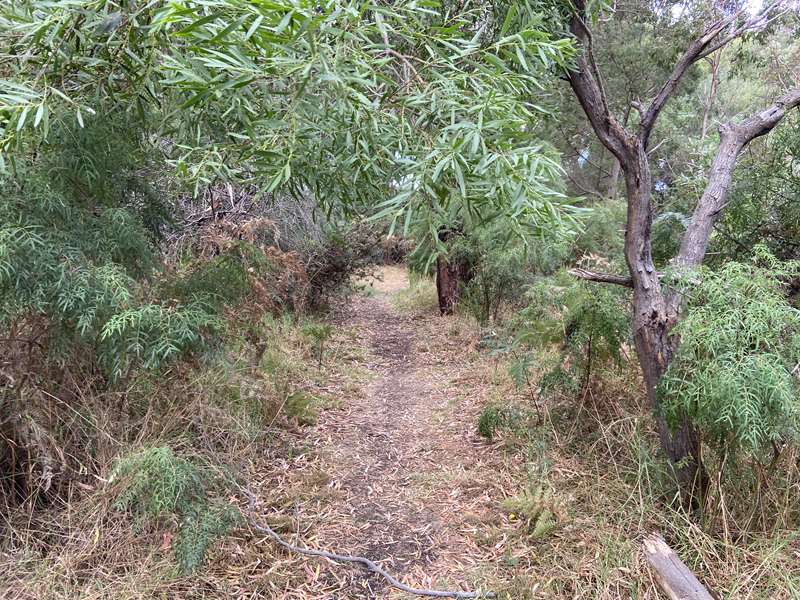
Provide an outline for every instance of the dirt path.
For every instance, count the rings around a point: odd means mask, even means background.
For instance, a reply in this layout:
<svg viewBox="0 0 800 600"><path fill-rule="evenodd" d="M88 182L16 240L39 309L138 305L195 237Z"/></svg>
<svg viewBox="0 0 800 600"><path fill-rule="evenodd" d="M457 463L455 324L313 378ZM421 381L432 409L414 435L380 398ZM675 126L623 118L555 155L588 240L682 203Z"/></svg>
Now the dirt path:
<svg viewBox="0 0 800 600"><path fill-rule="evenodd" d="M428 588L471 589L482 586L496 556L476 542L477 527L497 512L497 501L508 482L494 463L498 454L475 433L482 398L461 391L481 388L468 380L485 376L471 363L477 356L456 320L432 314L413 316L400 313L391 300L407 283L405 270L386 269L372 296L359 296L348 308L339 326L349 329L355 343L364 348L369 382L343 400L343 409L324 412L314 429L303 433L310 450L285 462L273 496L284 494L283 506L293 512L293 539L318 548L362 555L378 562L408 584ZM403 594L385 586L381 578L366 575L362 570L291 557L295 563L305 563L306 584L285 592L285 598L404 598Z"/></svg>

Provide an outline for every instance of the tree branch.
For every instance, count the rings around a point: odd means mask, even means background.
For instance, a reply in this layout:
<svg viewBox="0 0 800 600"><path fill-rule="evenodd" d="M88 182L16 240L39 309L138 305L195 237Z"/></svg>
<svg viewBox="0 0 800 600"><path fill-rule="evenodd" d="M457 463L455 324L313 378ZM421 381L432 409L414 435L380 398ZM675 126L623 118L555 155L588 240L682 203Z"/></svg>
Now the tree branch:
<svg viewBox="0 0 800 600"><path fill-rule="evenodd" d="M668 100L675 91L686 72L694 63L708 56L744 34L762 29L787 11L780 11L786 0L775 0L756 15L749 18L736 28L734 25L744 13L744 9L739 10L729 17L715 22L708 26L702 34L690 44L674 67L672 72L642 117L640 124L639 133L645 148L654 125L661 111ZM728 27L732 28L729 34L721 38L719 36Z"/></svg>
<svg viewBox="0 0 800 600"><path fill-rule="evenodd" d="M570 20L570 30L583 47L583 51L577 55L577 69L570 71L568 75L569 82L576 96L600 141L622 162L626 161L628 151L627 134L611 113L593 53L591 32L585 22L585 0L574 0L575 9Z"/></svg>
<svg viewBox="0 0 800 600"><path fill-rule="evenodd" d="M792 109L800 106L800 85L784 94L771 106L751 116L739 124L730 122L720 126L720 143L711 168L707 185L695 209L694 213L683 237L680 250L674 262L677 266L690 267L697 266L703 261L711 233L728 201L728 196L734 168L739 155L746 145L753 140L770 132L784 117Z"/></svg>
<svg viewBox="0 0 800 600"><path fill-rule="evenodd" d="M646 147L649 136L661 111L670 97L675 91L682 78L691 65L698 61L703 50L736 18L735 16L728 19L718 21L707 27L703 34L692 42L675 65L671 73L650 105L644 113L640 122L640 134Z"/></svg>
<svg viewBox="0 0 800 600"><path fill-rule="evenodd" d="M633 288L633 281L631 277L627 276L591 271L580 268L574 268L569 270L570 274L578 278L596 282L620 285L626 287Z"/></svg>
<svg viewBox="0 0 800 600"><path fill-rule="evenodd" d="M727 36L710 46L699 55L697 60L705 58L712 54L735 39L749 32L763 30L771 23L789 12L789 9L780 10L777 14L771 15L785 4L785 0L777 0L736 29Z"/></svg>

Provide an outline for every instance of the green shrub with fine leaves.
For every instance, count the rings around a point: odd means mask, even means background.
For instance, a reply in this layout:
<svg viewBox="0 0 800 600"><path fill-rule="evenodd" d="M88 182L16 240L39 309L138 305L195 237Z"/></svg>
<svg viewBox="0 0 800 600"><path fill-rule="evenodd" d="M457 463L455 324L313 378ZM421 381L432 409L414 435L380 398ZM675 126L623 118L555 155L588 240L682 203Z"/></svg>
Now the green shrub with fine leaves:
<svg viewBox="0 0 800 600"><path fill-rule="evenodd" d="M666 374L660 389L667 419L675 425L685 412L701 431L706 442L725 455L743 454L756 459L764 457L776 441L797 439L800 413L799 389L795 369L800 360L800 312L791 305L787 297L786 281L800 274L800 263L780 263L761 246L751 262L730 262L715 271L704 269L696 275L700 279L689 294L687 314L673 332L682 338L678 353Z"/></svg>
<svg viewBox="0 0 800 600"><path fill-rule="evenodd" d="M195 462L177 455L167 446L149 448L120 458L115 465L110 478L116 493L114 508L130 515L136 529L160 520L173 518L178 520L178 535L174 549L179 568L184 573L194 572L202 563L207 550L213 541L225 535L231 527L240 520L240 515L233 506L217 501L210 501L208 496L215 484L214 477Z"/></svg>

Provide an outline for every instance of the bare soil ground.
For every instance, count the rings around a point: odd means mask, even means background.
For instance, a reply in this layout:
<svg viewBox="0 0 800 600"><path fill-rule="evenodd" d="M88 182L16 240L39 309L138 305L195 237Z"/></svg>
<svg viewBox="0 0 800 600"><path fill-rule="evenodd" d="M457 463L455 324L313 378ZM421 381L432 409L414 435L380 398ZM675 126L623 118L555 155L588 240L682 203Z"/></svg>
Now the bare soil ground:
<svg viewBox="0 0 800 600"><path fill-rule="evenodd" d="M343 399L343 409L326 411L315 426L303 436L311 451L293 459L282 459L264 486L271 488L265 495L274 507L282 491L304 487L302 496L290 504L295 535L288 536L292 541L337 552L364 556L378 562L410 586L471 590L483 584L497 552L476 543L477 524L497 513L497 502L513 482L500 456L476 432L477 415L484 400L479 394L462 394L462 390L480 390L468 381L476 375L474 342L458 332L458 321L433 315L404 315L392 304L392 296L407 286L406 271L388 267L370 295L357 297L341 318L340 327L349 328L357 344L366 350L365 366L371 379L362 392ZM303 588L286 592L286 598L401 598L404 594L386 587L383 580L356 567L339 566L295 556L296 569L310 571Z"/></svg>

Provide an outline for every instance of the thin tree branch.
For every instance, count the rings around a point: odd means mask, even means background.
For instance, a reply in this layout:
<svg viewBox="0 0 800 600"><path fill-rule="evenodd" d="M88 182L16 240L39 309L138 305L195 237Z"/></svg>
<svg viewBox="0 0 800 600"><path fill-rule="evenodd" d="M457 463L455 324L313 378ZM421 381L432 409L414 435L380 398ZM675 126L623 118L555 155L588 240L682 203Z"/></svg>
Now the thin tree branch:
<svg viewBox="0 0 800 600"><path fill-rule="evenodd" d="M290 551L304 555L324 558L335 561L362 564L368 571L380 575L392 586L404 592L417 596L447 598L463 599L496 598L495 594L491 592L478 592L444 591L415 588L405 585L375 563L365 557L338 554L326 551L300 547L288 543L266 524L261 523L250 517L249 522L253 528L266 534L282 547ZM256 502L256 496L247 490L239 486L242 493L248 497L250 510L254 509Z"/></svg>
<svg viewBox="0 0 800 600"><path fill-rule="evenodd" d="M676 64L673 70L648 108L643 114L639 128L645 147L650 134L661 111L670 97L674 93L687 70L698 60L701 53L736 17L735 16L728 19L717 21L706 28L702 35L690 44Z"/></svg>
<svg viewBox="0 0 800 600"><path fill-rule="evenodd" d="M574 268L569 270L570 274L578 278L594 282L607 283L633 288L633 282L632 278L628 276L591 271L580 268Z"/></svg>
<svg viewBox="0 0 800 600"><path fill-rule="evenodd" d="M749 32L763 29L767 25L787 12L778 10L784 5L785 0L775 0L758 14L750 18L738 27L734 27L728 35L719 38L720 34L727 28L734 25L744 12L744 8L739 10L729 17L715 22L708 26L703 33L689 45L643 116L640 125L640 135L645 147L653 127L662 109L674 92L688 69L696 62L708 56L734 40Z"/></svg>
<svg viewBox="0 0 800 600"><path fill-rule="evenodd" d="M776 14L770 17L771 13L779 9L785 4L785 0L777 0L740 26L727 36L711 45L699 55L697 60L705 58L712 54L735 39L750 32L763 30L770 24L791 11L788 8L780 11Z"/></svg>
<svg viewBox="0 0 800 600"><path fill-rule="evenodd" d="M610 112L606 94L603 88L598 67L594 58L591 43L592 39L591 32L585 22L586 5L584 0L574 0L575 9L570 22L570 31L583 46L583 51L576 57L577 69L570 71L568 77L571 86L600 141L623 163L628 155L628 138L623 128Z"/></svg>

